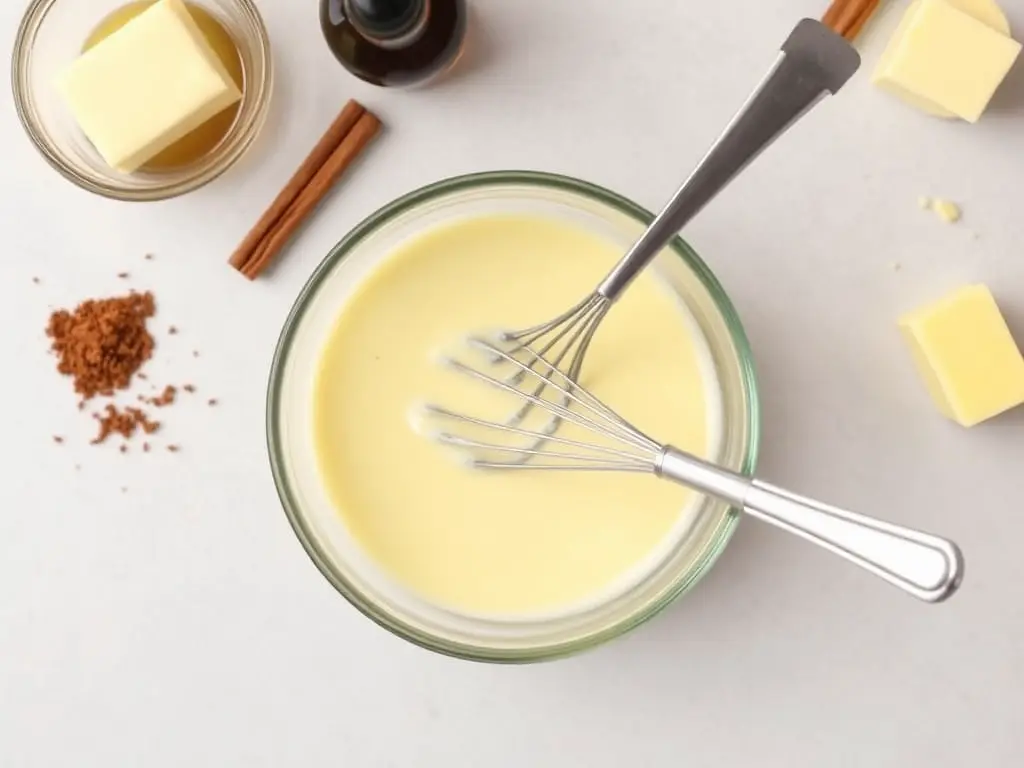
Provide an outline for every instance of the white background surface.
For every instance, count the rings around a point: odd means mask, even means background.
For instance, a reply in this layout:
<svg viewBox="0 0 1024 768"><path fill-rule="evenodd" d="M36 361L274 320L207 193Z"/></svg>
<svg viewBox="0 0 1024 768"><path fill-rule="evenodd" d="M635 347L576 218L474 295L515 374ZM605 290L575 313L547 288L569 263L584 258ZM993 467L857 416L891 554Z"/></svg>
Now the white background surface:
<svg viewBox="0 0 1024 768"><path fill-rule="evenodd" d="M360 84L335 64L320 39L314 0L260 0L276 50L278 78L273 117L257 148L228 175L200 192L163 204L129 205L94 198L63 181L32 151L8 105L0 117L3 252L0 256L4 465L0 497L0 766L508 766L1012 767L1024 760L1023 411L967 432L939 418L916 377L894 324L897 315L966 281L987 281L1024 339L1024 68L1018 66L989 114L977 126L926 119L871 88L866 71L767 154L688 229L686 235L718 274L738 306L757 354L764 406L763 476L775 482L957 539L968 557L966 584L951 603L927 607L811 546L747 520L714 571L692 594L640 631L584 656L548 665L507 669L453 661L411 647L368 622L331 590L307 559L279 507L264 454L263 413L266 375L280 325L306 276L349 227L397 194L444 176L485 169L532 168L573 174L609 186L652 208L665 201L769 64L794 21L823 11L824 1L760 2L476 0L473 53L458 75L426 91L388 92ZM156 382L195 383L200 392L166 412L166 440L182 444L182 453L119 454L115 445L87 447L93 428L47 354L43 331L50 308L125 289L118 272L158 295ZM348 97L358 97L382 116L390 129L268 278L249 285L225 265L227 256ZM947 196L964 204L964 222L951 228L916 206L919 194ZM13 41L21 1L0 3L0 38ZM869 67L895 18L891 14L862 41ZM1012 22L1024 30L1024 2L1005 0Z"/></svg>

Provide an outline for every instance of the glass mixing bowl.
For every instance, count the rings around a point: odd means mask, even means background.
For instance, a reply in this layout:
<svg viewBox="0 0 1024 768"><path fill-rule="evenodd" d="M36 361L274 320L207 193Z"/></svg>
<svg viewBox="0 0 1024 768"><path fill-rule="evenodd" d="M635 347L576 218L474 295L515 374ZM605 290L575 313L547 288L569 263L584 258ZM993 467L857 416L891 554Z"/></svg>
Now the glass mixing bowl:
<svg viewBox="0 0 1024 768"><path fill-rule="evenodd" d="M283 328L270 374L267 410L268 443L273 474L284 509L298 538L320 571L342 595L372 620L405 639L438 652L468 659L498 662L537 661L575 653L615 637L644 622L690 588L710 568L730 538L740 514L715 500L701 498L695 522L649 572L623 591L569 614L534 620L495 620L461 615L427 603L392 581L358 546L328 498L319 478L312 436L312 396L320 353L340 310L356 285L402 242L440 224L468 217L497 213L526 213L559 218L621 243L624 252L653 217L651 213L605 189L567 177L528 172L493 172L453 178L412 192L376 212L350 232L325 258L300 294ZM745 334L730 301L709 269L679 236L658 257L655 267L686 303L706 339L720 385L723 432L715 458L722 465L748 474L754 470L758 443L758 402L754 371ZM580 284L581 295L593 286Z"/></svg>
<svg viewBox="0 0 1024 768"><path fill-rule="evenodd" d="M189 192L211 182L238 161L255 140L265 122L269 108L273 80L270 44L261 16L252 0L187 0L211 14L230 34L240 54L243 80L243 96L232 125L216 147L193 163L165 171L121 173L108 166L82 133L54 86L55 77L81 53L82 46L102 20L132 0L32 0L22 18L12 54L12 85L15 106L25 131L41 155L65 178L88 191L111 198L129 201L161 200Z"/></svg>

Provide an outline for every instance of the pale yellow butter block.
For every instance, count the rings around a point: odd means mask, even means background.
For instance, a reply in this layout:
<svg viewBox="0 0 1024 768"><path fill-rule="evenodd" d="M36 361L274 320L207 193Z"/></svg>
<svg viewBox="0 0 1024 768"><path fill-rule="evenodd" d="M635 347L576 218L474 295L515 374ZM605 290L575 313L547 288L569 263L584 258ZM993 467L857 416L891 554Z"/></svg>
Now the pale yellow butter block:
<svg viewBox="0 0 1024 768"><path fill-rule="evenodd" d="M945 0L948 4L969 15L1004 35L1010 36L1010 26L1006 15L994 0ZM956 115L934 103L919 101L913 105L937 117L950 118L956 118ZM913 18L912 11L922 0L914 0L903 18Z"/></svg>
<svg viewBox="0 0 1024 768"><path fill-rule="evenodd" d="M57 85L83 132L110 166L131 173L164 149L240 99L242 94L195 22L182 0L161 0L81 56L59 77Z"/></svg>
<svg viewBox="0 0 1024 768"><path fill-rule="evenodd" d="M880 60L872 81L914 106L932 113L950 113L972 123L978 120L1019 54L1022 45L947 0L917 0L907 12Z"/></svg>
<svg viewBox="0 0 1024 768"><path fill-rule="evenodd" d="M906 315L899 322L919 370L935 403L943 414L965 426L972 426L1024 403L1024 360L989 289L982 284L964 287L936 302Z"/></svg>

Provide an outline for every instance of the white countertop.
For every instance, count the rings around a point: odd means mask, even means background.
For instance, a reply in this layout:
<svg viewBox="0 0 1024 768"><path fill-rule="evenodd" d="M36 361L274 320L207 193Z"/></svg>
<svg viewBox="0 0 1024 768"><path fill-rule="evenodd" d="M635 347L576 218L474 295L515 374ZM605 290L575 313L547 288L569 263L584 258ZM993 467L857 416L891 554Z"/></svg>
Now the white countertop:
<svg viewBox="0 0 1024 768"><path fill-rule="evenodd" d="M333 591L307 559L279 507L265 456L263 414L267 370L281 323L308 273L348 228L394 196L441 177L484 169L535 168L581 176L656 208L665 201L761 75L797 17L821 14L825 1L761 2L476 0L471 58L457 75L429 90L393 93L361 84L337 66L320 40L315 0L259 0L275 45L278 80L272 119L256 150L226 176L198 193L164 204L128 205L95 198L63 182L32 150L10 107L0 112L0 143L5 149L0 216L5 237L0 273L6 473L0 492L0 766L143 766L558 767L679 766L999 768L1019 764L1024 748L1023 410L968 432L938 417L918 380L894 324L898 314L966 281L987 281L1024 340L1024 65L1019 66L978 126L926 119L870 87L867 70L766 154L685 232L718 275L741 313L757 354L764 408L763 476L777 483L958 540L968 561L964 587L947 605L922 605L862 571L785 534L746 520L718 566L692 594L634 634L581 657L546 665L512 668L460 663L409 646L368 622ZM160 343L153 379L194 383L200 391L167 412L168 436L184 450L141 456L86 445L93 427L54 368L43 332L49 308L124 289L121 273L158 294ZM390 129L268 278L249 285L225 265L226 257L348 97L357 97L381 114ZM944 195L964 205L964 221L952 227L916 207L919 195ZM0 39L12 41L23 2L0 3ZM862 42L869 68L883 41L877 28ZM1024 0L1004 0L1014 26L1024 30Z"/></svg>

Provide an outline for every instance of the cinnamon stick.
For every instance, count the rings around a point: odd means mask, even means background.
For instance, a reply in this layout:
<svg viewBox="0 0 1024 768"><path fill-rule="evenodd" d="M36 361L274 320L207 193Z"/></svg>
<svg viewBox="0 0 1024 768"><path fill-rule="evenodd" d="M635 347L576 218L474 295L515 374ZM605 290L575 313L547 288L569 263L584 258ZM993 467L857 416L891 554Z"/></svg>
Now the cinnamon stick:
<svg viewBox="0 0 1024 768"><path fill-rule="evenodd" d="M279 223L281 219L327 161L337 150L342 141L352 130L358 121L366 112L365 107L350 99L281 191L244 239L230 258L231 265L243 272L258 248Z"/></svg>
<svg viewBox="0 0 1024 768"><path fill-rule="evenodd" d="M871 18L878 6L880 0L875 0L875 2L852 24L845 34L846 39L852 42L859 35L863 28Z"/></svg>
<svg viewBox="0 0 1024 768"><path fill-rule="evenodd" d="M248 279L254 279L262 273L328 193L338 179L379 132L382 124L372 112L364 111L347 134L255 247L246 261L239 269Z"/></svg>
<svg viewBox="0 0 1024 768"><path fill-rule="evenodd" d="M834 0L822 17L822 23L850 41L854 40L877 9L880 0Z"/></svg>

